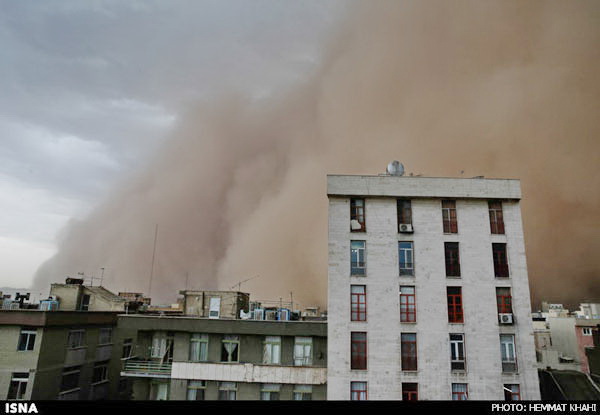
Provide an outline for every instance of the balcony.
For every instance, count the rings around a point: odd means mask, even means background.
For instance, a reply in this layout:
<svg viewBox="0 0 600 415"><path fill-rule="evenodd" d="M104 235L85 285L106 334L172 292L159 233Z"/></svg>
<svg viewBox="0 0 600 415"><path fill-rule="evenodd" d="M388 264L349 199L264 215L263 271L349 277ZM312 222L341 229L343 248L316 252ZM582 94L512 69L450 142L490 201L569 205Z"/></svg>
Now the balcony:
<svg viewBox="0 0 600 415"><path fill-rule="evenodd" d="M171 363L163 363L156 361L148 361L129 359L124 361L123 368L120 376L137 377L166 378L170 378L172 365Z"/></svg>

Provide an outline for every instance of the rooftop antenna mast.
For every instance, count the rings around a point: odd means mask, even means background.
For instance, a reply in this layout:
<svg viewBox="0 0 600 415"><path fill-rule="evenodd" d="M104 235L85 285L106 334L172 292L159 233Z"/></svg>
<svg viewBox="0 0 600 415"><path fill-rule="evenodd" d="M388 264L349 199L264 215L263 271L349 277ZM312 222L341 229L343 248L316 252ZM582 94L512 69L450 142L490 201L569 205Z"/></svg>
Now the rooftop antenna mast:
<svg viewBox="0 0 600 415"><path fill-rule="evenodd" d="M235 284L229 288L232 290L237 286L238 287L237 291L241 291L241 284L243 283L259 277L260 277L260 275L256 275L252 277L238 282L239 283Z"/></svg>
<svg viewBox="0 0 600 415"><path fill-rule="evenodd" d="M153 275L155 259L156 247L158 231L158 224L156 224L155 227L155 233L154 237L153 250L151 268L150 277L149 281L148 296L151 297L151 288Z"/></svg>

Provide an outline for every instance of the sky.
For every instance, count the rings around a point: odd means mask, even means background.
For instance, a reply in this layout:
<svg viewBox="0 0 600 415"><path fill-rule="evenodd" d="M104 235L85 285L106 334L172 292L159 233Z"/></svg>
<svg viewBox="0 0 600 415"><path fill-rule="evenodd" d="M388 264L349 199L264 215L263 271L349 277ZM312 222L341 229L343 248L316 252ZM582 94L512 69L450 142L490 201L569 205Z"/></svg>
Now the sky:
<svg viewBox="0 0 600 415"><path fill-rule="evenodd" d="M532 301L564 302L571 307L584 300L600 300L599 187L600 3L595 0L564 1L394 0L352 1L62 1L0 3L0 208L0 285L31 285L40 290L68 275L98 276L104 267L104 286L114 291L144 292L160 302L174 302L179 289L230 289L250 277L240 288L258 299L294 299L300 306L327 305L327 174L379 174L393 158L403 162L408 172L425 176L519 178L523 188L522 212Z"/></svg>
<svg viewBox="0 0 600 415"><path fill-rule="evenodd" d="M297 80L314 67L320 53L320 41L341 8L337 2L217 1L78 1L62 0L39 2L1 2L0 7L0 121L0 233L0 286L28 286L41 263L56 253L61 231L68 222L84 219L96 205L106 198L116 183L134 172L156 153L173 129L181 113L190 102L206 100L224 88L245 92L256 97L264 96Z"/></svg>

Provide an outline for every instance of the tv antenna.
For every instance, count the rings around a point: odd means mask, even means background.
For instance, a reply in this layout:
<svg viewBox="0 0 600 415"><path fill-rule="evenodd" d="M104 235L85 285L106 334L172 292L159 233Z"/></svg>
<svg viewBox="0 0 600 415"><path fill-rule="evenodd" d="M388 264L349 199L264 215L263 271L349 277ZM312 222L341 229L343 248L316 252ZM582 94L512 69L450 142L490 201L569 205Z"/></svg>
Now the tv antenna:
<svg viewBox="0 0 600 415"><path fill-rule="evenodd" d="M243 283L254 279L260 277L260 275L256 275L252 277L238 282L239 283L235 284L229 288L232 290L237 286L238 287L237 291L241 291L241 284Z"/></svg>

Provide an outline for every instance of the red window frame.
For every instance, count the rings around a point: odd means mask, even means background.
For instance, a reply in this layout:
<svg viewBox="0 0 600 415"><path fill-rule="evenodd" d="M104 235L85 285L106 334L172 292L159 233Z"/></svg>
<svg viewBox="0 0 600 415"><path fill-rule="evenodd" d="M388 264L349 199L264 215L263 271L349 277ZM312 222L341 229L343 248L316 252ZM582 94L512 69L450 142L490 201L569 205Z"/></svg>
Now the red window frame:
<svg viewBox="0 0 600 415"><path fill-rule="evenodd" d="M364 198L352 198L350 205L350 217L351 221L355 220L361 225L361 229L352 229L351 227L351 232L366 232L366 204ZM357 201L362 202L362 205L357 205Z"/></svg>
<svg viewBox="0 0 600 415"><path fill-rule="evenodd" d="M416 307L415 286L400 286L400 321L404 323L412 323L416 322ZM402 292L402 288L413 288L413 294L407 294Z"/></svg>
<svg viewBox="0 0 600 415"><path fill-rule="evenodd" d="M402 400L405 401L417 401L418 399L418 384L416 383L402 383Z"/></svg>
<svg viewBox="0 0 600 415"><path fill-rule="evenodd" d="M447 287L448 314L448 318L450 323L464 323L464 317L462 297L462 291L461 287Z"/></svg>
<svg viewBox="0 0 600 415"><path fill-rule="evenodd" d="M445 257L446 275L448 277L460 277L461 275L460 267L459 244L458 242L444 242Z"/></svg>
<svg viewBox="0 0 600 415"><path fill-rule="evenodd" d="M494 273L496 278L509 278L509 271L507 259L507 245L504 243L492 243L492 251L494 267Z"/></svg>
<svg viewBox="0 0 600 415"><path fill-rule="evenodd" d="M508 313L512 313L512 299L511 292L509 287L498 287L496 295L497 301L497 308L499 314ZM503 292L508 292L508 294L504 294Z"/></svg>
<svg viewBox="0 0 600 415"><path fill-rule="evenodd" d="M366 321L367 310L366 289L366 285L351 285L351 317L351 321ZM363 293L353 293L352 290L355 287L363 287ZM361 305L363 306L361 310Z"/></svg>
<svg viewBox="0 0 600 415"><path fill-rule="evenodd" d="M362 382L351 382L351 400L368 400L368 382L364 382L360 381ZM359 384L364 384L365 389L360 389L358 388ZM359 399L352 399L355 393L358 398ZM363 395L364 393L364 399L360 399Z"/></svg>
<svg viewBox="0 0 600 415"><path fill-rule="evenodd" d="M458 233L457 219L456 206L456 202L453 200L442 200L443 233Z"/></svg>
<svg viewBox="0 0 600 415"><path fill-rule="evenodd" d="M489 213L490 221L490 228L492 234L504 234L505 232L503 217L502 202L498 201L489 201L488 204Z"/></svg>
<svg viewBox="0 0 600 415"><path fill-rule="evenodd" d="M504 391L505 401L521 401L520 386L519 384L504 384L503 387L504 387ZM511 387L516 385L517 389L517 392L514 392Z"/></svg>
<svg viewBox="0 0 600 415"><path fill-rule="evenodd" d="M456 391L452 390L452 400L468 400L468 385L465 385L465 391Z"/></svg>
<svg viewBox="0 0 600 415"><path fill-rule="evenodd" d="M351 370L367 370L367 332L351 332Z"/></svg>
<svg viewBox="0 0 600 415"><path fill-rule="evenodd" d="M402 333L401 336L401 367L403 371L416 371L418 367L417 341L415 333ZM414 340L409 340L409 336L413 336Z"/></svg>

